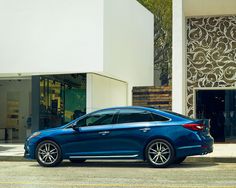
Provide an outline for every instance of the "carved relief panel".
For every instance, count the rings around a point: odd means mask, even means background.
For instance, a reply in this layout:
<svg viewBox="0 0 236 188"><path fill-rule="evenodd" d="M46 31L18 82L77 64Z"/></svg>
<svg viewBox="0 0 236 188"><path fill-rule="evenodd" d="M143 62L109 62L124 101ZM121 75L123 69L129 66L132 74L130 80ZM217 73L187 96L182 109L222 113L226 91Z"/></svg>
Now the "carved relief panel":
<svg viewBox="0 0 236 188"><path fill-rule="evenodd" d="M230 87L235 86L236 80L236 16L225 16L221 17L213 17L191 18L187 18L187 115L193 116L193 89L201 87Z"/></svg>

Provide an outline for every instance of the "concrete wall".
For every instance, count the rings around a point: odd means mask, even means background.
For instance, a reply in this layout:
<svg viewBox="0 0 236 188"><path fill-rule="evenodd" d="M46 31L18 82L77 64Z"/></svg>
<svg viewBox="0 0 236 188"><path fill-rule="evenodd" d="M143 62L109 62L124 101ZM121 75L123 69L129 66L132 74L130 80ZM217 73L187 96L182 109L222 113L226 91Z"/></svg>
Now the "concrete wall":
<svg viewBox="0 0 236 188"><path fill-rule="evenodd" d="M154 23L152 14L140 4L135 0L104 0L104 72L105 74L128 82L128 104L131 105L132 103L132 86L153 86L154 71L153 64L154 66L153 53L153 35L154 30L153 27Z"/></svg>
<svg viewBox="0 0 236 188"><path fill-rule="evenodd" d="M128 105L132 105L132 90L133 86L153 86L153 31L153 15L135 0L70 0L66 1L62 0L0 0L0 60L1 64L0 77L12 77L28 75L79 73L93 72L117 79L128 83Z"/></svg>
<svg viewBox="0 0 236 188"><path fill-rule="evenodd" d="M9 81L7 80L0 80L0 128L5 128L7 125L7 104L8 98L15 99L19 100L19 131L20 139L24 139L26 135L26 131L27 119L31 112L31 80L24 80L20 81L14 80ZM16 95L19 94L18 96Z"/></svg>
<svg viewBox="0 0 236 188"><path fill-rule="evenodd" d="M100 109L105 108L117 106L126 106L127 104L127 83L119 80L96 74L87 74L87 113L90 112Z"/></svg>
<svg viewBox="0 0 236 188"><path fill-rule="evenodd" d="M13 76L20 72L23 75L29 75L55 73L74 73L85 72L102 71L103 57L103 0L39 0L0 0L0 61L1 63L0 76Z"/></svg>

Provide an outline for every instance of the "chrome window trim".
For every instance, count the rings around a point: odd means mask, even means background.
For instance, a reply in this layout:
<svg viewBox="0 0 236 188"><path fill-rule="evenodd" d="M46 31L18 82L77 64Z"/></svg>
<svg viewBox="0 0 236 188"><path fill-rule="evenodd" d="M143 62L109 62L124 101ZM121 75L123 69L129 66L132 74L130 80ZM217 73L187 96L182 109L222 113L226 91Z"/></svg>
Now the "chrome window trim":
<svg viewBox="0 0 236 188"><path fill-rule="evenodd" d="M161 115L159 114L145 109L145 110L144 109L134 108L124 108L125 109L131 109L140 110L146 111L144 112L149 112L151 114L155 114L167 119L169 120L163 121L153 121L139 122L134 122L122 123L118 123L118 121L120 110L123 110L122 109L122 108L120 109L119 109L118 113L117 122L116 124L127 124L140 123L155 122L168 122L172 121L172 118L167 117L163 115Z"/></svg>
<svg viewBox="0 0 236 188"><path fill-rule="evenodd" d="M107 110L109 109L104 109L97 111L87 114L86 114L83 116L80 117L86 118L89 115L103 111L110 110L114 110L118 111L114 114L114 116L117 115L117 122L112 125L127 124L142 123L155 122L159 122L157 123L164 122L168 122L172 121L172 118L167 117L161 114L160 116L160 114L149 110L137 108L132 108L126 107L128 108L115 108L111 109ZM149 112L151 114L155 114L167 119L169 120L163 121L156 121L136 122L120 123L118 123L118 117L121 110L124 110L122 109L126 109L139 110ZM68 123L70 124L63 129L72 128L72 123ZM76 121L76 123L80 120L82 120L80 119L78 120L74 120L74 124Z"/></svg>

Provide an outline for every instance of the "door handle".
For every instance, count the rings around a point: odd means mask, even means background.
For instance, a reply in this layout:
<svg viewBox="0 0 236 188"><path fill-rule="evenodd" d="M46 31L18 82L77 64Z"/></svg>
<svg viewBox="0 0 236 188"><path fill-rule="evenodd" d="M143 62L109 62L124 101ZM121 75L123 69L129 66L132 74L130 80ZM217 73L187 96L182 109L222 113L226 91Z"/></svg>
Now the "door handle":
<svg viewBox="0 0 236 188"><path fill-rule="evenodd" d="M138 129L143 132L147 132L150 131L150 128L140 128L142 129Z"/></svg>
<svg viewBox="0 0 236 188"><path fill-rule="evenodd" d="M102 135L106 135L110 133L109 131L100 131L102 132L98 132L98 134Z"/></svg>

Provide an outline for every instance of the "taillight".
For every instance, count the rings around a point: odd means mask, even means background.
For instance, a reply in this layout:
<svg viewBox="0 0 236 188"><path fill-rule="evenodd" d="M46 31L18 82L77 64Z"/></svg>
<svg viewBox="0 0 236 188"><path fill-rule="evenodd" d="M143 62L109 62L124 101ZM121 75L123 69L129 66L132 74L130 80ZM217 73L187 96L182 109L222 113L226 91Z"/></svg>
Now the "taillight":
<svg viewBox="0 0 236 188"><path fill-rule="evenodd" d="M188 129L196 131L200 131L204 129L204 124L191 123L189 124L185 124L182 126Z"/></svg>

